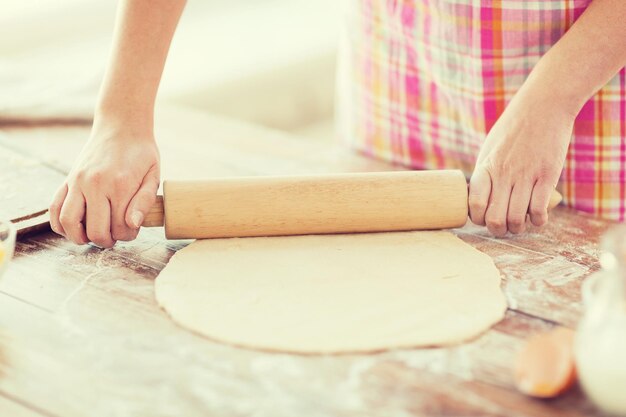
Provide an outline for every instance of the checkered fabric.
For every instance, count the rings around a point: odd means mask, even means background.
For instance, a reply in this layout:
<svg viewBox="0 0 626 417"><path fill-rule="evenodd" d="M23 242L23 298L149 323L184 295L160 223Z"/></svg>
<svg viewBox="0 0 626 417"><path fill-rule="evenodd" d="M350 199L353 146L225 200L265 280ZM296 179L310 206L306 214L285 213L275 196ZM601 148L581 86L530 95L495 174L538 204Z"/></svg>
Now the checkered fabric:
<svg viewBox="0 0 626 417"><path fill-rule="evenodd" d="M567 31L592 0L347 0L339 66L338 110L342 136L350 141L354 147L368 155L419 169L460 168L469 176L484 138L538 60ZM587 103L577 118L560 185L566 205L610 219L622 221L625 217L626 127L626 70L622 70Z"/></svg>

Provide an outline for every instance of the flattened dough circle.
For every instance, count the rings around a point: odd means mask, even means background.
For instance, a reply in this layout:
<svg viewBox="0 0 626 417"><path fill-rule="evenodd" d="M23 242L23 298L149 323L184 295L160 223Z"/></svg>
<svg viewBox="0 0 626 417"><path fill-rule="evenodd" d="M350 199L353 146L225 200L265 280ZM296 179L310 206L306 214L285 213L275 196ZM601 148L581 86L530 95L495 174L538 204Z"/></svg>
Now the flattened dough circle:
<svg viewBox="0 0 626 417"><path fill-rule="evenodd" d="M448 232L406 232L394 233L199 240L176 253L156 280L156 299L178 324L216 340L250 348L305 353L367 352L392 348L430 346L453 344L476 336L503 318L506 308L506 300L500 289L500 275L491 258Z"/></svg>

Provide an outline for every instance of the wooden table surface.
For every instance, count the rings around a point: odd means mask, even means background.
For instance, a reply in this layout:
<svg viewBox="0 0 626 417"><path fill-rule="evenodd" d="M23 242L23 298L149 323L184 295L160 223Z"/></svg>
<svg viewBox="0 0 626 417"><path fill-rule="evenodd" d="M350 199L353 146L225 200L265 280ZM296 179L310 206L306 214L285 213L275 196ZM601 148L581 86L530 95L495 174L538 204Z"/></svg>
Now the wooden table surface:
<svg viewBox="0 0 626 417"><path fill-rule="evenodd" d="M560 325L575 327L581 313L580 284L587 275L598 268L596 243L609 224L557 207L548 226L517 237L494 239L481 228L470 225L455 231L465 241L491 256L503 275L503 285L510 307L503 321L473 341L453 347L391 351L367 355L305 356L259 352L220 344L177 327L155 303L153 281L175 251L189 242L164 240L161 230L143 230L137 240L105 251L91 246L75 246L49 232L31 236L18 243L15 259L0 283L0 416L441 416L585 416L599 415L578 388L554 401L528 399L514 390L510 366L527 336ZM161 143L165 178L381 170L393 168L352 154L331 145L292 137L187 110L164 108L158 114L157 135ZM2 128L0 143L57 171L66 172L88 134L88 127L54 127ZM6 166L0 166L0 178L9 178ZM22 189L25 200L29 198L29 188ZM33 177L33 187L41 180Z"/></svg>

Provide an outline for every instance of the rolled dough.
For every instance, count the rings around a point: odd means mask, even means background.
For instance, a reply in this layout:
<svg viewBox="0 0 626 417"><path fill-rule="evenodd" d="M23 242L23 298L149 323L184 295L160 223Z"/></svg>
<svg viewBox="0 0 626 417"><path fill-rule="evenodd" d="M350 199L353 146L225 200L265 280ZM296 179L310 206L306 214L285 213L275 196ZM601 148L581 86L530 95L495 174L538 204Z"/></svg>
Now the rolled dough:
<svg viewBox="0 0 626 417"><path fill-rule="evenodd" d="M460 342L476 336L503 318L507 305L500 287L500 274L489 257L448 232L404 232L392 233L199 240L176 253L156 280L156 299L178 324L215 340L252 348L303 353L332 353L377 351L391 348L445 345Z"/></svg>

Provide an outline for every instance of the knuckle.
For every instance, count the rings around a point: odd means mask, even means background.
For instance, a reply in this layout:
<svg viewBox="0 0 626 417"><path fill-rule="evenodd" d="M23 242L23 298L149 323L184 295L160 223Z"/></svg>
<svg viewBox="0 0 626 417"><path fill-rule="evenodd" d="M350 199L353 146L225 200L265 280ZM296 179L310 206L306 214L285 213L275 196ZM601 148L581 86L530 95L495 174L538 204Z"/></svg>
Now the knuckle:
<svg viewBox="0 0 626 417"><path fill-rule="evenodd" d="M520 216L511 216L508 220L508 225L513 227L517 228L521 227L524 223L524 218L523 218Z"/></svg>
<svg viewBox="0 0 626 417"><path fill-rule="evenodd" d="M505 232L506 230L506 226L502 223L495 223L497 224L491 223L487 223L488 229L494 233L494 234L498 235Z"/></svg>
<svg viewBox="0 0 626 417"><path fill-rule="evenodd" d="M493 177L500 178L508 177L510 173L510 166L507 164L494 161L489 161L486 167L486 171Z"/></svg>
<svg viewBox="0 0 626 417"><path fill-rule="evenodd" d="M532 223L536 226L542 226L546 224L547 222L547 216L543 216L534 216L532 219Z"/></svg>
<svg viewBox="0 0 626 417"><path fill-rule="evenodd" d="M85 171L80 179L82 182L87 184L91 186L99 186L102 182L104 177L102 173L99 171L92 171L87 173Z"/></svg>
<svg viewBox="0 0 626 417"><path fill-rule="evenodd" d="M537 170L537 178L542 179L551 179L559 174L558 168L551 164L543 163L545 164L540 165L538 169Z"/></svg>
<svg viewBox="0 0 626 417"><path fill-rule="evenodd" d="M112 184L114 192L121 193L125 192L128 188L128 178L124 175L120 173L115 175L114 175L112 179Z"/></svg>
<svg viewBox="0 0 626 417"><path fill-rule="evenodd" d="M470 205L469 208L469 216L471 220L474 224L481 225L485 225L485 208Z"/></svg>
<svg viewBox="0 0 626 417"><path fill-rule="evenodd" d="M497 237L501 237L505 236L506 232L506 229L500 229L490 228L488 225L488 230L493 236Z"/></svg>
<svg viewBox="0 0 626 417"><path fill-rule="evenodd" d="M491 172L493 173L493 177L501 181L502 179L509 178L510 176L510 171L508 167L501 165L496 165L491 168Z"/></svg>
<svg viewBox="0 0 626 417"><path fill-rule="evenodd" d="M506 223L504 220L500 219L491 219L486 221L487 228L491 234L492 233L495 236L500 237L505 235L507 230Z"/></svg>
<svg viewBox="0 0 626 417"><path fill-rule="evenodd" d="M60 211L62 206L61 203L57 202L53 202L50 204L48 209L51 214L59 213Z"/></svg>
<svg viewBox="0 0 626 417"><path fill-rule="evenodd" d="M487 225L492 228L498 230L504 228L506 225L504 219L497 217L488 216L485 220Z"/></svg>
<svg viewBox="0 0 626 417"><path fill-rule="evenodd" d="M100 246L105 246L110 240L111 239L102 232L91 231L87 235L90 241Z"/></svg>
<svg viewBox="0 0 626 417"><path fill-rule="evenodd" d="M112 242L108 240L104 240L100 241L91 240L92 243L101 248L110 248L114 245L113 244Z"/></svg>
<svg viewBox="0 0 626 417"><path fill-rule="evenodd" d="M83 239L80 235L74 234L68 236L68 239L74 243L75 244L79 245L83 245L87 243L87 242L83 240Z"/></svg>
<svg viewBox="0 0 626 417"><path fill-rule="evenodd" d="M479 189L480 189L481 185L481 177L484 176L484 172L481 170L476 169L470 178L469 183L469 191L470 195L472 194L476 194Z"/></svg>
<svg viewBox="0 0 626 417"><path fill-rule="evenodd" d="M124 242L130 240L126 235L118 234L117 234L112 236L112 239L117 242L118 241Z"/></svg>
<svg viewBox="0 0 626 417"><path fill-rule="evenodd" d="M530 212L531 216L533 216L537 218L542 218L547 214L545 209L544 208L535 206L530 208Z"/></svg>
<svg viewBox="0 0 626 417"><path fill-rule="evenodd" d="M513 222L509 222L508 226L508 230L515 234L517 234L523 232L525 228L525 223L520 221L517 221Z"/></svg>
<svg viewBox="0 0 626 417"><path fill-rule="evenodd" d="M61 213L59 217L59 221L60 223L63 227L67 227L71 225L72 221L70 217L67 215L63 213Z"/></svg>
<svg viewBox="0 0 626 417"><path fill-rule="evenodd" d="M103 235L101 233L90 231L92 232L88 232L87 236L92 242L97 243L103 239Z"/></svg>
<svg viewBox="0 0 626 417"><path fill-rule="evenodd" d="M81 169L81 170L76 171L73 176L73 180L76 181L81 182L85 180L88 175L88 173L84 170Z"/></svg>
<svg viewBox="0 0 626 417"><path fill-rule="evenodd" d="M470 215L470 220L476 225L480 226L484 226L485 224L484 219L476 215Z"/></svg>
<svg viewBox="0 0 626 417"><path fill-rule="evenodd" d="M469 203L470 209L474 211L483 211L486 209L487 205L486 201L477 197L478 196L471 196L470 194Z"/></svg>

